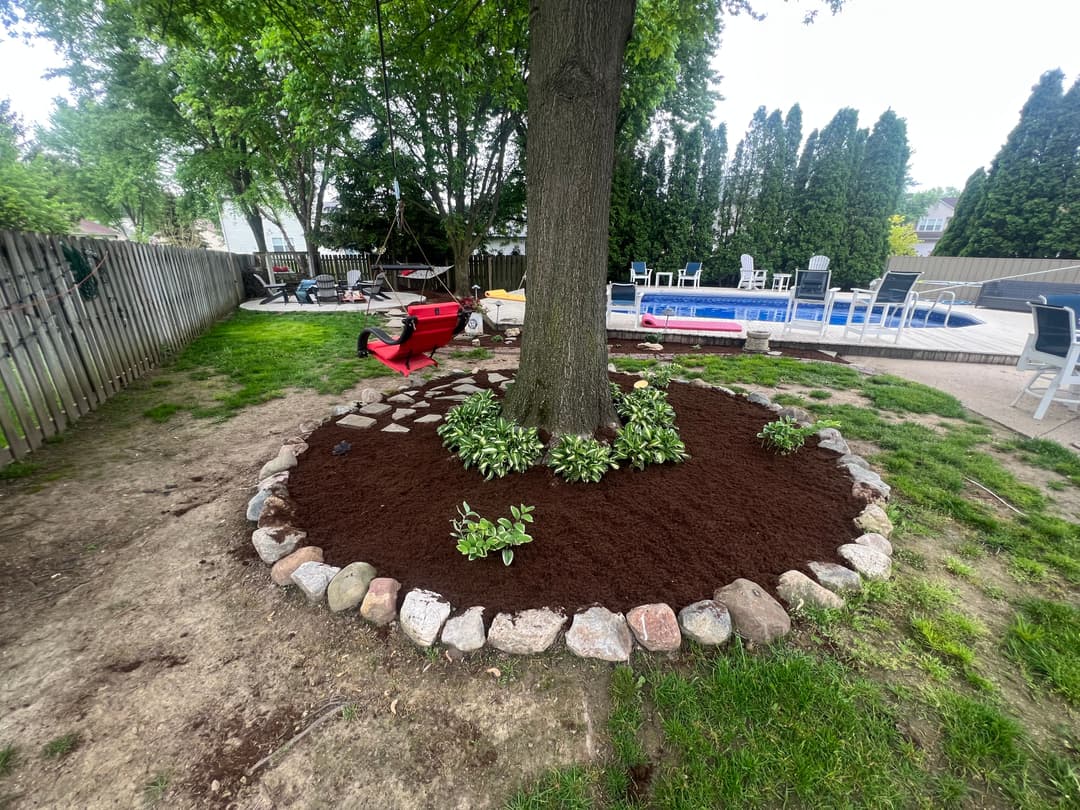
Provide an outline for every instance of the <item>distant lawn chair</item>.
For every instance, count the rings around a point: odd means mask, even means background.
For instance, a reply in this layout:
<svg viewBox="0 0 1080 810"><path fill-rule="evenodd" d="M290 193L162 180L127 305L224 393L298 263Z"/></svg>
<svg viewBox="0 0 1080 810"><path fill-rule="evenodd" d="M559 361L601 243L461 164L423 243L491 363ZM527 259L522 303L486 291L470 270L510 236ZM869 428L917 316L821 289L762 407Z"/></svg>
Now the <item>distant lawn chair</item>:
<svg viewBox="0 0 1080 810"><path fill-rule="evenodd" d="M641 293L636 283L624 283L614 282L609 285L607 312L612 313L617 311L634 313L635 317L640 314L640 307Z"/></svg>
<svg viewBox="0 0 1080 810"><path fill-rule="evenodd" d="M1077 340L1076 311L1068 307L1031 303L1035 332L1030 335L1017 364L1018 370L1035 370L1035 374L1024 387L1012 403L1014 407L1025 394L1041 397L1033 415L1034 420L1042 420L1051 402L1056 400L1075 406L1080 403L1078 395L1070 389L1080 383L1077 365L1080 360L1080 345ZM1036 387L1037 382L1044 376L1049 376L1044 389ZM1059 392L1064 387L1071 396L1059 396Z"/></svg>
<svg viewBox="0 0 1080 810"><path fill-rule="evenodd" d="M678 270L677 286L683 287L688 282L694 287L699 287L702 275L702 262L687 262L685 267Z"/></svg>
<svg viewBox="0 0 1080 810"><path fill-rule="evenodd" d="M760 289L765 289L767 270L754 268L754 258L749 254L742 254L741 259L740 279L737 285L737 289L745 289L749 290Z"/></svg>
<svg viewBox="0 0 1080 810"><path fill-rule="evenodd" d="M651 284L652 269L647 268L645 261L635 261L631 263L630 274L630 282L635 284L640 280L644 281L646 287Z"/></svg>
<svg viewBox="0 0 1080 810"><path fill-rule="evenodd" d="M830 288L831 271L820 269L796 270L794 287L790 289L785 316L784 334L794 328L799 321L817 329L819 335L823 335L829 324L835 301L835 295L840 288ZM803 318L799 318L800 304L804 305L802 309Z"/></svg>
<svg viewBox="0 0 1080 810"><path fill-rule="evenodd" d="M389 296L384 293L390 289L384 272L379 272L371 281L359 281L359 288L364 296L377 300L389 300Z"/></svg>
<svg viewBox="0 0 1080 810"><path fill-rule="evenodd" d="M830 262L830 257L823 255L814 255L810 258L807 270L827 270Z"/></svg>
<svg viewBox="0 0 1080 810"><path fill-rule="evenodd" d="M910 322L918 297L913 288L922 272L888 271L868 289L852 288L852 297L844 330L845 337L850 331L858 332L860 344L870 334L884 335L890 332L894 333L896 343ZM866 315L861 325L854 322L855 311L862 306Z"/></svg>
<svg viewBox="0 0 1080 810"><path fill-rule="evenodd" d="M288 298L289 292L286 283L268 283L257 273L252 276L263 289L265 293L265 297L260 300L258 304L263 305L269 303L280 297L282 303L288 303Z"/></svg>
<svg viewBox="0 0 1080 810"><path fill-rule="evenodd" d="M315 294L316 303L320 305L327 303L339 304L341 300L336 280L333 276L326 274L320 274L315 277L315 285L316 289Z"/></svg>

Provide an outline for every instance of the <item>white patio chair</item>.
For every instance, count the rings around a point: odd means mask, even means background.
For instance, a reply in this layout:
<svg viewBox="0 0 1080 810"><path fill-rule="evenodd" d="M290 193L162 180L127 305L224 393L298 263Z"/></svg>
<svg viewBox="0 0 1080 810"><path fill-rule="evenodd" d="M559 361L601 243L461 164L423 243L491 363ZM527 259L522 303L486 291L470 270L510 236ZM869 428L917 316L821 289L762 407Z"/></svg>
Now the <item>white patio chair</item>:
<svg viewBox="0 0 1080 810"><path fill-rule="evenodd" d="M1080 345L1077 341L1076 312L1068 307L1031 303L1035 331L1029 337L1017 365L1018 370L1035 370L1034 374L1012 403L1014 408L1025 394L1041 397L1033 415L1034 420L1042 420L1052 401L1060 401L1075 406L1080 403L1080 397L1071 387L1080 383L1080 373L1077 368L1080 357ZM1048 377L1044 387L1038 387L1038 381L1044 377ZM1058 394L1064 387L1068 396Z"/></svg>
<svg viewBox="0 0 1080 810"><path fill-rule="evenodd" d="M767 270L756 270L754 267L754 258L749 254L742 254L741 261L740 279L736 289L746 289L750 290L759 289L765 289Z"/></svg>
<svg viewBox="0 0 1080 810"><path fill-rule="evenodd" d="M823 335L829 323L835 301L835 295L840 289L830 287L831 271L823 269L809 269L807 270L796 270L794 287L789 292L783 332L786 333L796 327L797 323L801 322L818 331L819 336Z"/></svg>
<svg viewBox="0 0 1080 810"><path fill-rule="evenodd" d="M688 283L695 287L700 287L702 272L702 262L687 262L685 267L678 270L677 285L681 287Z"/></svg>
<svg viewBox="0 0 1080 810"><path fill-rule="evenodd" d="M909 325L918 297L913 288L922 272L910 272L888 271L869 289L853 288L851 301L844 329L845 336L851 331L858 332L860 344L868 334L884 335L891 332L895 334L895 342L898 342L903 330ZM855 311L861 307L866 311L862 324L854 322Z"/></svg>
<svg viewBox="0 0 1080 810"><path fill-rule="evenodd" d="M635 284L639 281L644 281L646 287L651 284L652 270L647 267L645 261L635 261L631 263L630 274L630 282Z"/></svg>

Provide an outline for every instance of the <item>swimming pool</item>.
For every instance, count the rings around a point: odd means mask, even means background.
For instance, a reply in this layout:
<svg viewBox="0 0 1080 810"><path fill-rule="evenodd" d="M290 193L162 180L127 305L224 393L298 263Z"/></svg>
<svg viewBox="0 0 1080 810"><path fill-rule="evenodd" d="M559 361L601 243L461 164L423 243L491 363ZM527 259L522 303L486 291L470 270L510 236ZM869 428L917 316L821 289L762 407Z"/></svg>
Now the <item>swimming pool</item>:
<svg viewBox="0 0 1080 810"><path fill-rule="evenodd" d="M748 321L785 322L787 298L775 297L733 296L720 294L704 295L648 292L642 297L641 312L661 318L665 316L676 318L696 317ZM945 324L945 307L930 312L928 306L920 306L912 320L912 328L954 328L984 323L976 317L952 311ZM830 319L830 325L844 325L847 321L849 302L841 299L835 303ZM800 320L822 320L823 305L800 304L798 314ZM856 310L853 323L862 323L865 316L864 307ZM898 316L892 316L888 327L898 326ZM875 312L880 314L881 308L876 307Z"/></svg>

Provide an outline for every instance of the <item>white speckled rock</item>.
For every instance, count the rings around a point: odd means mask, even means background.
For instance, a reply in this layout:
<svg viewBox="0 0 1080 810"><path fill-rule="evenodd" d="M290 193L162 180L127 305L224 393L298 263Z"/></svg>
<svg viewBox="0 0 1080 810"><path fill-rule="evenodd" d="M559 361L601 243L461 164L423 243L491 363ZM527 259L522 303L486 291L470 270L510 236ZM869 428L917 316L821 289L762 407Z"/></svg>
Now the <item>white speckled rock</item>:
<svg viewBox="0 0 1080 810"><path fill-rule="evenodd" d="M678 614L679 624L683 634L700 644L711 645L723 644L729 639L732 631L731 617L727 608L713 600L701 600L682 609Z"/></svg>
<svg viewBox="0 0 1080 810"><path fill-rule="evenodd" d="M889 540L880 534L874 533L866 533L855 539L854 543L867 546L891 557L893 553L893 548Z"/></svg>
<svg viewBox="0 0 1080 810"><path fill-rule="evenodd" d="M406 594L399 615L399 621L404 632L417 645L425 648L431 646L437 639L444 623L451 613L451 606L437 593L421 589L414 589Z"/></svg>
<svg viewBox="0 0 1080 810"><path fill-rule="evenodd" d="M638 643L647 650L657 652L671 652L679 649L681 645L681 635L677 617L669 604L657 603L636 607L627 612L626 621Z"/></svg>
<svg viewBox="0 0 1080 810"><path fill-rule="evenodd" d="M742 578L738 578L730 584L717 590L714 595L714 600L725 605L731 615L734 628L738 634L752 644L767 644L787 634L791 627L790 618L782 606L757 584Z"/></svg>
<svg viewBox="0 0 1080 810"><path fill-rule="evenodd" d="M877 533L887 538L891 536L894 527L884 509L876 503L871 503L866 506L860 514L854 520L857 527L868 533Z"/></svg>
<svg viewBox="0 0 1080 810"><path fill-rule="evenodd" d="M265 489L261 489L249 500L246 511L246 516L247 520L254 522L258 521L264 502L273 494L269 488Z"/></svg>
<svg viewBox="0 0 1080 810"><path fill-rule="evenodd" d="M881 580L888 579L891 574L891 561L889 557L881 552L867 546L852 543L839 546L838 552L858 573L869 579Z"/></svg>
<svg viewBox="0 0 1080 810"><path fill-rule="evenodd" d="M571 652L580 657L619 662L628 660L633 647L633 637L622 614L609 611L605 608L596 606L574 616L571 627L566 634L566 643Z"/></svg>
<svg viewBox="0 0 1080 810"><path fill-rule="evenodd" d="M311 561L303 563L292 573L291 578L293 582L304 594L310 603L315 603L323 602L327 588L340 569L323 563Z"/></svg>
<svg viewBox="0 0 1080 810"><path fill-rule="evenodd" d="M292 553L306 537L306 532L290 526L276 526L274 527L256 529L252 536L252 543L260 557L265 563L271 564Z"/></svg>
<svg viewBox="0 0 1080 810"><path fill-rule="evenodd" d="M487 644L495 649L512 654L533 654L545 651L553 644L566 621L566 616L545 608L527 610L514 614L500 613L496 615L488 632Z"/></svg>
<svg viewBox="0 0 1080 810"><path fill-rule="evenodd" d="M441 636L442 643L451 649L464 653L472 652L482 648L485 642L485 631L483 621L484 606L473 606L460 615L449 618L444 625Z"/></svg>
<svg viewBox="0 0 1080 810"><path fill-rule="evenodd" d="M784 601L793 609L800 609L807 605L811 606L834 609L842 608L845 604L843 599L836 594L815 582L801 572L792 570L786 572L779 577L777 592Z"/></svg>

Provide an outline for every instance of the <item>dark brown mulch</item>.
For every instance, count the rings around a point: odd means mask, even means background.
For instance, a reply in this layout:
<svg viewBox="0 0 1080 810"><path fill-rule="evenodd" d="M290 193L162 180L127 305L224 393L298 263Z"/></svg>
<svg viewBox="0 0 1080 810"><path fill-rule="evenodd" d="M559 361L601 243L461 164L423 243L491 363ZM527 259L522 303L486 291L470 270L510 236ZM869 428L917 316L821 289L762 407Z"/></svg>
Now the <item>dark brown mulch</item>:
<svg viewBox="0 0 1080 810"><path fill-rule="evenodd" d="M387 416L373 429L360 432L328 423L314 432L288 484L310 543L323 548L326 562L338 566L365 560L409 589L420 586L441 593L456 608L485 605L489 621L495 612L547 606L572 610L598 603L618 612L649 602L666 602L676 609L712 596L714 589L742 576L774 593L778 575L814 560L840 562L835 549L858 534L852 522L863 506L851 493L851 480L835 464L836 454L816 447L816 438L794 455L780 456L764 449L755 435L774 415L765 408L721 392L673 383L668 394L691 459L683 464L611 471L600 484L567 484L545 467L487 482L443 448L433 425L415 425L409 434L382 432ZM470 562L456 550L450 523L463 499L484 517L509 516L509 505L535 505L532 543L519 547L511 567L505 567L497 555ZM352 444L350 452L335 457L330 450L343 439ZM457 403L433 400L430 412L444 412ZM486 371L475 375L478 385L487 385ZM635 378L613 375L625 387Z"/></svg>

